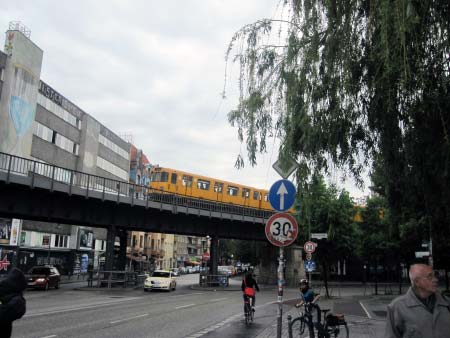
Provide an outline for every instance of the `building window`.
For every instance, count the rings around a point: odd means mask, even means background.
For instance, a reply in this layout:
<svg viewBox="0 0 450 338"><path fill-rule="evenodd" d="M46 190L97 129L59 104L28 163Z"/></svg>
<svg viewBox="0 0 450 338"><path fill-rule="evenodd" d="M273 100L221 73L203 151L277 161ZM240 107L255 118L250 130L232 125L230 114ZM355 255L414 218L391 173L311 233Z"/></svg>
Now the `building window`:
<svg viewBox="0 0 450 338"><path fill-rule="evenodd" d="M34 134L40 138L44 140L54 144L60 148L65 150L71 153L78 154L79 145L65 137L53 130L43 125L38 122L34 121Z"/></svg>
<svg viewBox="0 0 450 338"><path fill-rule="evenodd" d="M42 246L44 246L49 247L50 243L50 235L43 235L42 238Z"/></svg>
<svg viewBox="0 0 450 338"><path fill-rule="evenodd" d="M51 100L47 98L43 95L42 94L38 94L37 103L43 107L48 111L52 113L70 124L80 130L80 126L78 122L79 121L77 118L62 107Z"/></svg>
<svg viewBox="0 0 450 338"><path fill-rule="evenodd" d="M54 246L55 247L63 248L67 248L68 246L68 236L66 235L55 235Z"/></svg>
<svg viewBox="0 0 450 338"><path fill-rule="evenodd" d="M103 144L103 145L111 150L121 156L127 160L129 160L129 153L128 151L123 149L113 142L104 136L100 134L99 137L99 143Z"/></svg>
<svg viewBox="0 0 450 338"><path fill-rule="evenodd" d="M99 156L97 156L97 166L102 169L126 181L128 180L128 172L122 169L108 161L104 159Z"/></svg>

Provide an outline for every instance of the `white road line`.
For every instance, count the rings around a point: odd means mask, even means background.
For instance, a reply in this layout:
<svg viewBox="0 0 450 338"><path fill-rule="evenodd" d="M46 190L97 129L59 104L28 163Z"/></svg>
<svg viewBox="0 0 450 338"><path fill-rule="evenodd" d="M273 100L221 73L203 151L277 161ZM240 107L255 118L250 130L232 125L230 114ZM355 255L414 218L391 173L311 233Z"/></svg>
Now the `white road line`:
<svg viewBox="0 0 450 338"><path fill-rule="evenodd" d="M56 335L48 335L50 336L40 337L43 338L50 338L58 336Z"/></svg>
<svg viewBox="0 0 450 338"><path fill-rule="evenodd" d="M197 305L195 304L189 304L187 305L175 307L175 309L180 309L189 307Z"/></svg>
<svg viewBox="0 0 450 338"><path fill-rule="evenodd" d="M58 309L50 311L39 312L35 313L26 314L21 318L25 318L38 316L52 314L69 312L87 309L91 309L101 307L123 303L123 302L137 299L136 297L132 297L134 298L122 299L118 301L114 301L97 304L89 305L85 306L81 306L70 308L62 309Z"/></svg>
<svg viewBox="0 0 450 338"><path fill-rule="evenodd" d="M368 318L371 319L372 319L372 317L367 309L361 301L359 303L365 312Z"/></svg>
<svg viewBox="0 0 450 338"><path fill-rule="evenodd" d="M190 293L192 294L187 294L177 295L169 296L169 298L173 298L184 297L194 295L201 295L204 293Z"/></svg>
<svg viewBox="0 0 450 338"><path fill-rule="evenodd" d="M121 322L127 321L148 316L148 314L144 314L140 315L132 317L122 319L114 321L111 321L110 324L115 324Z"/></svg>

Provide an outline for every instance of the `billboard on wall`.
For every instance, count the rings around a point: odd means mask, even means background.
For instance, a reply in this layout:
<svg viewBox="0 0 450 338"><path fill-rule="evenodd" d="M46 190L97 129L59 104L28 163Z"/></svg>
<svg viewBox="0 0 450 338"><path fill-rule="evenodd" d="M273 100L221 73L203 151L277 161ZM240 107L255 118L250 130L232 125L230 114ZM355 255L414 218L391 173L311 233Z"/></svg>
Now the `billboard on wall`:
<svg viewBox="0 0 450 338"><path fill-rule="evenodd" d="M6 32L5 47L5 51L8 56L5 69L4 80L2 91L2 99L0 103L0 151L9 153L20 156L29 157L31 152L32 132L32 128L35 117L38 90L43 54L42 50L38 47L27 37L19 30L9 30Z"/></svg>
<svg viewBox="0 0 450 338"><path fill-rule="evenodd" d="M21 220L17 219L6 219L0 218L0 245L6 245L17 246L18 244L20 229L21 224Z"/></svg>
<svg viewBox="0 0 450 338"><path fill-rule="evenodd" d="M92 230L86 229L80 229L79 232L79 249L84 250L90 250L94 248L94 235Z"/></svg>

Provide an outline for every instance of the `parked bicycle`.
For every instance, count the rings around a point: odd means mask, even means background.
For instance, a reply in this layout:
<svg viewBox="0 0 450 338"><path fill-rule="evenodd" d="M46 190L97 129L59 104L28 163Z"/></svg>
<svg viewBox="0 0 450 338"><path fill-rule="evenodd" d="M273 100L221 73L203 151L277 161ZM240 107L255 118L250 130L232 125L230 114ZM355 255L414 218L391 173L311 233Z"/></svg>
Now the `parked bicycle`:
<svg viewBox="0 0 450 338"><path fill-rule="evenodd" d="M250 297L246 296L244 296L244 308L245 322L248 326L252 321L253 323L254 315L254 309L252 309Z"/></svg>
<svg viewBox="0 0 450 338"><path fill-rule="evenodd" d="M331 310L327 309L321 309L319 305L316 302L319 297L318 295L312 302L308 303L303 302L296 305L297 308L302 309L299 316L290 322L288 327L289 333L289 338L314 338L316 337L315 333L317 332L317 338L335 338L339 337L341 332L346 332L340 337L349 338L349 330L343 314L326 314ZM314 310L316 311L316 315L314 317Z"/></svg>

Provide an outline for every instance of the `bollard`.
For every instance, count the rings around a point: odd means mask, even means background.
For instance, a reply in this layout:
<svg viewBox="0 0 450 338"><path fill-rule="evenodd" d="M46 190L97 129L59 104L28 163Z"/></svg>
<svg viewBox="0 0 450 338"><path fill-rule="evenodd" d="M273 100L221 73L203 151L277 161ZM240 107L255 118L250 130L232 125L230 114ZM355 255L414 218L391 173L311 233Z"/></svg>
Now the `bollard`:
<svg viewBox="0 0 450 338"><path fill-rule="evenodd" d="M287 316L288 326L288 330L289 338L292 338L292 326L291 328L292 322L292 316L290 314Z"/></svg>

